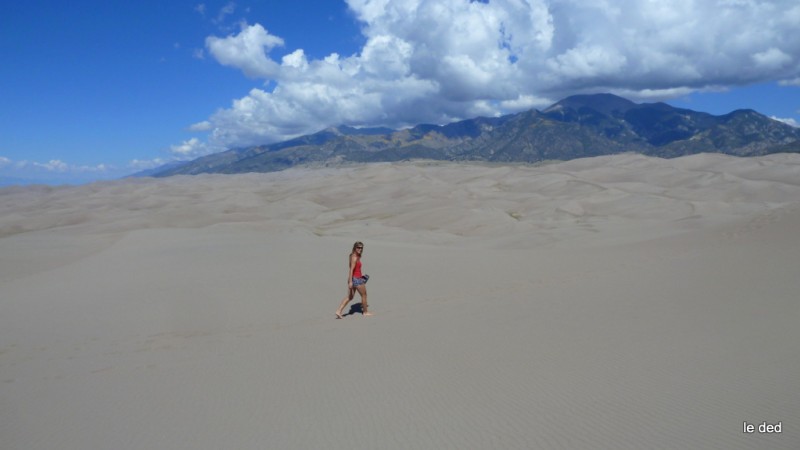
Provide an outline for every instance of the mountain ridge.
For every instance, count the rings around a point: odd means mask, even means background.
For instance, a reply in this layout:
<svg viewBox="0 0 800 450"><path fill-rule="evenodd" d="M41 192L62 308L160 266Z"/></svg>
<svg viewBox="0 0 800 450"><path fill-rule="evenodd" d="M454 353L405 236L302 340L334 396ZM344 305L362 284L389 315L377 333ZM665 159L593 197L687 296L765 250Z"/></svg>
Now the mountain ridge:
<svg viewBox="0 0 800 450"><path fill-rule="evenodd" d="M744 109L717 116L707 113L673 107L664 103L638 103L610 94L593 94L568 97L541 111L535 109L499 117L479 117L442 125L422 124L406 129L333 127L278 143L229 150L149 172L149 176L162 177L183 174L269 172L307 164L329 165L350 162L387 162L412 159L533 163L545 160L564 160L626 152L669 158L704 152L713 152L739 156L754 156L782 152L800 152L800 130L749 109Z"/></svg>

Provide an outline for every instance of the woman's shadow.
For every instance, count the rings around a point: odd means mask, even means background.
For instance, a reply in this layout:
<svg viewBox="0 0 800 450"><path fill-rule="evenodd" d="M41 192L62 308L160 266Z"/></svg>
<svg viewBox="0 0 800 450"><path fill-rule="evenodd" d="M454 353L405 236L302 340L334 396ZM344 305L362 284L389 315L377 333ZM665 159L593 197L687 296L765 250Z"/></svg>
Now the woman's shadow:
<svg viewBox="0 0 800 450"><path fill-rule="evenodd" d="M351 304L349 311L341 316L344 317L357 314L363 314L362 304L361 303Z"/></svg>

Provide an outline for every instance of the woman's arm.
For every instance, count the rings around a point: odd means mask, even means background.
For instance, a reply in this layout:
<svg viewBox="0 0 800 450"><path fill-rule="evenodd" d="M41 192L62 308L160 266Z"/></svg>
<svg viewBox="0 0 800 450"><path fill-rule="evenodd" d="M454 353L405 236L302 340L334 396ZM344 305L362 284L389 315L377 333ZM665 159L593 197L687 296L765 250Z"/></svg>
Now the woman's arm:
<svg viewBox="0 0 800 450"><path fill-rule="evenodd" d="M357 259L356 255L351 255L350 258L350 262L348 274L348 286L352 288L352 280L357 260Z"/></svg>

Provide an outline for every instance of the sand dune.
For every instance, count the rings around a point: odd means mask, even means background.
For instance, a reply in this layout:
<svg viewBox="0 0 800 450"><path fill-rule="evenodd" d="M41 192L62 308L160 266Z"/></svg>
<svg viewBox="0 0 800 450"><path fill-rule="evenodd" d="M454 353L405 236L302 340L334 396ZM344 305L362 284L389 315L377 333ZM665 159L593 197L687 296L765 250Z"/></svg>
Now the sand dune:
<svg viewBox="0 0 800 450"><path fill-rule="evenodd" d="M800 155L785 154L746 159L706 154L667 160L624 154L531 167L420 162L290 170L280 173L121 180L74 187L15 187L0 189L0 449L430 448L663 449L795 449L800 447L800 327L800 239ZM335 321L332 314L345 292L346 256L354 239L366 242L364 261L374 318L353 313ZM782 422L782 433L743 433L743 422L758 424Z"/></svg>

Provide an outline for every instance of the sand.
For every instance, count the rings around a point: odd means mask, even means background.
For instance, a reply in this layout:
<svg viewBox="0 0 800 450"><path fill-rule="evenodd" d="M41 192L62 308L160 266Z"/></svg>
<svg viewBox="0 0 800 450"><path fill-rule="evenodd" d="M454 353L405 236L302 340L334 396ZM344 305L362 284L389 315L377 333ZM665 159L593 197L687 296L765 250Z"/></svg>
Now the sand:
<svg viewBox="0 0 800 450"><path fill-rule="evenodd" d="M277 173L118 180L74 187L16 187L0 189L0 447L4 449L473 449L496 448L587 449L800 449L800 238L800 155L776 155L747 159L705 154L669 160L625 154L537 166L508 166L419 162L292 170ZM347 255L354 240L365 241L364 263L373 318L354 312L337 321L333 314L346 290ZM759 433L761 423L781 424L781 433Z"/></svg>

